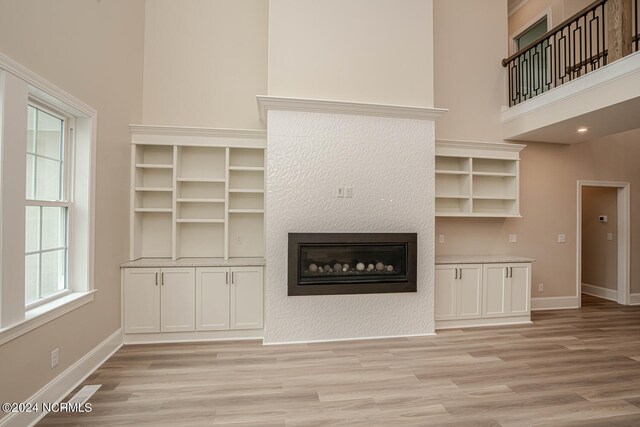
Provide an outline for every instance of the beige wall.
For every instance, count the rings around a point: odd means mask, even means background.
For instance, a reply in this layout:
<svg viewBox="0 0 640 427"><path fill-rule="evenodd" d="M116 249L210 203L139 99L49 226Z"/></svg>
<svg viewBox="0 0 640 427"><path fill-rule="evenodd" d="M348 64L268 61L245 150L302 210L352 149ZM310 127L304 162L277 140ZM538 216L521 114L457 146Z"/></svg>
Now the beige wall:
<svg viewBox="0 0 640 427"><path fill-rule="evenodd" d="M129 123L141 121L142 93L144 10L144 0L1 0L0 5L0 51L98 110L95 258L95 286L98 291L93 302L5 344L0 346L0 401L20 402L26 399L120 328L120 263L128 258ZM57 346L60 350L60 364L54 369L50 369L50 353Z"/></svg>
<svg viewBox="0 0 640 427"><path fill-rule="evenodd" d="M433 106L432 0L273 0L269 0L269 95L339 100L429 107Z"/></svg>
<svg viewBox="0 0 640 427"><path fill-rule="evenodd" d="M595 0L529 0L520 8L515 11L509 18L509 36L515 36L529 26L533 24L547 12L551 14L549 28L557 26L577 12L591 4Z"/></svg>
<svg viewBox="0 0 640 427"><path fill-rule="evenodd" d="M255 96L267 94L267 52L268 0L146 0L144 68L144 105L143 120L145 124L210 127L262 129L265 125L259 121Z"/></svg>
<svg viewBox="0 0 640 427"><path fill-rule="evenodd" d="M436 139L451 139L497 141L502 135L501 120L501 106L507 102L505 72L500 62L507 54L507 15L506 2L499 0L434 0L434 51L435 103L437 107L446 108L451 110L436 122Z"/></svg>
<svg viewBox="0 0 640 427"><path fill-rule="evenodd" d="M617 290L617 192L617 188L597 187L583 187L582 196L582 283ZM605 215L609 218L607 223L602 223L598 221L600 215ZM607 233L612 233L614 240L607 240Z"/></svg>

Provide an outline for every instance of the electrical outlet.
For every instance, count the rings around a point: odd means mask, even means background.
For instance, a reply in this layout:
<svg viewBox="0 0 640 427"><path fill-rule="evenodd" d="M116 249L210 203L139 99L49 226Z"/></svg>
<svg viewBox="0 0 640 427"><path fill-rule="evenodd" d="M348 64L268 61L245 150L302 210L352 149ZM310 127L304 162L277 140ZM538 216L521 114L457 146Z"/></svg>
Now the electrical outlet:
<svg viewBox="0 0 640 427"><path fill-rule="evenodd" d="M439 237L439 243L445 243L445 236L444 234L440 234Z"/></svg>
<svg viewBox="0 0 640 427"><path fill-rule="evenodd" d="M237 236L236 239L236 244L239 245L243 245L243 241L241 236Z"/></svg>
<svg viewBox="0 0 640 427"><path fill-rule="evenodd" d="M336 189L336 198L344 198L345 196L345 187L338 186Z"/></svg>
<svg viewBox="0 0 640 427"><path fill-rule="evenodd" d="M350 187L345 187L344 197L347 198L352 198L353 196L353 187L352 187L348 186Z"/></svg>
<svg viewBox="0 0 640 427"><path fill-rule="evenodd" d="M517 243L517 234L509 234L509 242L512 243Z"/></svg>
<svg viewBox="0 0 640 427"><path fill-rule="evenodd" d="M607 239L608 241L612 241L613 239L613 233L609 232L608 234L607 232Z"/></svg>
<svg viewBox="0 0 640 427"><path fill-rule="evenodd" d="M538 291L539 293L543 293L544 291L544 284L540 283L539 285L538 283Z"/></svg>
<svg viewBox="0 0 640 427"><path fill-rule="evenodd" d="M566 241L566 235L564 234L558 234L558 238L557 239L558 243L565 243Z"/></svg>
<svg viewBox="0 0 640 427"><path fill-rule="evenodd" d="M59 348L55 348L51 353L51 368L53 368L57 366L59 362Z"/></svg>

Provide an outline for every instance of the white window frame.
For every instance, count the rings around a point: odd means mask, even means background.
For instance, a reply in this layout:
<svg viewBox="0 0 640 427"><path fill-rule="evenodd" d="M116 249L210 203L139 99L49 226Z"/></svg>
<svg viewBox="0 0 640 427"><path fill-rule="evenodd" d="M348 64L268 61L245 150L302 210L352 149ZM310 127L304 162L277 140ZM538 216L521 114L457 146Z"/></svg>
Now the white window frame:
<svg viewBox="0 0 640 427"><path fill-rule="evenodd" d="M97 111L91 107L4 55L0 53L0 345L1 345L92 301L96 292L94 288L95 160L95 149L97 134ZM65 139L65 156L63 168L67 174L64 198L68 203L67 262L67 290L25 306L25 209L30 202L25 198L26 164L27 106L30 104L72 122L67 123ZM59 203L37 201L37 205L59 205Z"/></svg>
<svg viewBox="0 0 640 427"><path fill-rule="evenodd" d="M59 119L64 123L63 133L62 186L62 201L49 201L38 199L25 199L25 206L46 207L63 207L67 208L66 222L66 254L65 289L43 298L38 299L24 306L27 311L65 296L73 292L71 285L73 281L71 265L73 265L72 251L73 217L73 191L72 161L74 149L74 141L73 136L75 124L75 117L60 111L36 98L30 97L28 101L28 105ZM40 239L42 236L42 227L39 230ZM41 250L36 252L41 253L46 252ZM41 288L42 284L39 280L39 285ZM49 249L47 251L51 251L55 249ZM40 258L40 267L42 258Z"/></svg>

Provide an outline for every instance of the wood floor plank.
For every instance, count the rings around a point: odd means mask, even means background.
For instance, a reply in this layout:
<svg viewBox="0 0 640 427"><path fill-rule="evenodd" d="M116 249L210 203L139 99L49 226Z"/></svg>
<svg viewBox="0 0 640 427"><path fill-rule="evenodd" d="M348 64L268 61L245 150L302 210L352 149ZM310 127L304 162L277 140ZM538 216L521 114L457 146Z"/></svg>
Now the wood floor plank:
<svg viewBox="0 0 640 427"><path fill-rule="evenodd" d="M82 425L101 426L284 426L288 427L353 426L590 426L640 426L640 307L624 306L584 295L582 309L533 312L531 325L452 329L438 332L437 336L342 342L264 346L256 340L207 343L132 345L123 347L81 385L103 384L90 401L94 407L91 413L59 413L47 415L39 425L66 426Z"/></svg>

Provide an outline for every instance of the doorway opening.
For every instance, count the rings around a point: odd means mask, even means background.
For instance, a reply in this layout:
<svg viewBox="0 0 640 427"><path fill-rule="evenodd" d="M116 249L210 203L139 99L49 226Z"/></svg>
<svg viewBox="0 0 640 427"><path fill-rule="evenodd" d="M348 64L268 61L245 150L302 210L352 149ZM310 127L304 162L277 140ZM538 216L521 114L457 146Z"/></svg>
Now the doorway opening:
<svg viewBox="0 0 640 427"><path fill-rule="evenodd" d="M626 182L578 181L577 196L577 274L576 293L581 306L581 294L585 293L614 301L620 304L630 304L630 184Z"/></svg>

